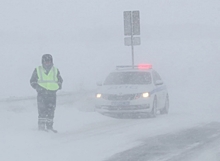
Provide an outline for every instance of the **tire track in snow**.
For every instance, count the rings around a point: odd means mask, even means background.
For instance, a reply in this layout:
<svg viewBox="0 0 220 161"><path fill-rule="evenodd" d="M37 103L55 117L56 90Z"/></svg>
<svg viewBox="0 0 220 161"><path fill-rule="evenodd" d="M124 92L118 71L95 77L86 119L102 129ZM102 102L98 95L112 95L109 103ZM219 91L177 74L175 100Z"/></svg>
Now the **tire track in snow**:
<svg viewBox="0 0 220 161"><path fill-rule="evenodd" d="M130 161L178 161L182 158L188 154L193 150L197 149L220 137L220 123L216 122L214 122L205 125L185 130L177 133L161 135L144 140L142 145L136 147L117 154L106 160L107 161L119 161L123 160Z"/></svg>

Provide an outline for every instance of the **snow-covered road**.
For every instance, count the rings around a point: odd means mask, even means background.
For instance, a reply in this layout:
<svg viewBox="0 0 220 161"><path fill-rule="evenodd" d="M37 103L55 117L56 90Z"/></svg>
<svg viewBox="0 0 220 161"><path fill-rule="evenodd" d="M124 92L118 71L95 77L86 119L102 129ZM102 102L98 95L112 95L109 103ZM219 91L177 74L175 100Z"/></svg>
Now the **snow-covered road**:
<svg viewBox="0 0 220 161"><path fill-rule="evenodd" d="M154 119L150 118L138 119L116 119L100 115L94 111L93 93L84 95L82 93L78 95L73 95L59 96L55 119L55 127L59 132L58 134L42 132L37 131L37 108L35 99L16 101L1 102L0 117L0 160L15 161L38 161L42 160L51 161L70 161L75 160L79 161L130 160L144 160L141 155L149 156L147 160L174 160L179 157L185 157L196 160L198 156L200 160L206 157L196 154L201 154L197 144L201 144L203 153L205 150L208 154L204 156L214 158L219 151L209 144L218 145L213 139L210 144L210 138L214 137L218 140L220 124L219 111L220 111L216 105L209 106L201 102L197 104L195 103L191 106L187 105L186 101L182 101L180 105L180 99L173 99L169 115L160 115ZM129 154L136 154L141 153L135 159L134 156L124 159L124 154L128 157L127 153L130 148ZM189 153L189 148L190 146L192 153ZM143 150L144 146L149 149ZM191 154L195 151L195 155ZM205 148L207 143L208 148Z"/></svg>

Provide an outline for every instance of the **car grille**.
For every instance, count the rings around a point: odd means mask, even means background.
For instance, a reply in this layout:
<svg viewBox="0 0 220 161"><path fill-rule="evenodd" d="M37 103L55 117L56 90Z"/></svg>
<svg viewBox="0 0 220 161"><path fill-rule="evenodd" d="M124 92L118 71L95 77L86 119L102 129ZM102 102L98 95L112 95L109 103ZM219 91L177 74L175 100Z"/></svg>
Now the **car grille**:
<svg viewBox="0 0 220 161"><path fill-rule="evenodd" d="M122 95L108 94L103 94L102 97L103 99L110 100L133 100L138 98L142 95L140 94L128 94Z"/></svg>

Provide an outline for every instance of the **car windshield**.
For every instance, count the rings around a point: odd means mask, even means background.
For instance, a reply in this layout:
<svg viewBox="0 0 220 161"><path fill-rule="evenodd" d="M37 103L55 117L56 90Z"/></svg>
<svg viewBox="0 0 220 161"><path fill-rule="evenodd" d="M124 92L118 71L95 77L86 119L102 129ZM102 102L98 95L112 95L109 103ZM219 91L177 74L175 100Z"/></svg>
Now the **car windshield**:
<svg viewBox="0 0 220 161"><path fill-rule="evenodd" d="M152 80L151 79L151 74L148 72L112 72L114 73L110 73L108 77L106 79L104 83L104 85L110 85L133 84L140 84L142 85L147 84L151 84Z"/></svg>

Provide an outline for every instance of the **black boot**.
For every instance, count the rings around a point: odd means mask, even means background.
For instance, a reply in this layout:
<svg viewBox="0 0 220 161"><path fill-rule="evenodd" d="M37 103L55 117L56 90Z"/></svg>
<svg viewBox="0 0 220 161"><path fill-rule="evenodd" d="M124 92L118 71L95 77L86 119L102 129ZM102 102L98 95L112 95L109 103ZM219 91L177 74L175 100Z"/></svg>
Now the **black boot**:
<svg viewBox="0 0 220 161"><path fill-rule="evenodd" d="M38 122L38 130L41 131L47 131L45 127L46 125L45 121L41 119L39 119Z"/></svg>
<svg viewBox="0 0 220 161"><path fill-rule="evenodd" d="M58 131L54 129L53 128L53 122L47 122L46 125L48 131L53 131L51 132L57 133Z"/></svg>
<svg viewBox="0 0 220 161"><path fill-rule="evenodd" d="M44 126L40 125L38 125L38 130L41 131L46 131L47 133L47 129L45 128L45 124Z"/></svg>
<svg viewBox="0 0 220 161"><path fill-rule="evenodd" d="M48 131L51 131L55 133L58 133L58 131L54 129L53 130L53 126L52 128L47 128Z"/></svg>

